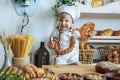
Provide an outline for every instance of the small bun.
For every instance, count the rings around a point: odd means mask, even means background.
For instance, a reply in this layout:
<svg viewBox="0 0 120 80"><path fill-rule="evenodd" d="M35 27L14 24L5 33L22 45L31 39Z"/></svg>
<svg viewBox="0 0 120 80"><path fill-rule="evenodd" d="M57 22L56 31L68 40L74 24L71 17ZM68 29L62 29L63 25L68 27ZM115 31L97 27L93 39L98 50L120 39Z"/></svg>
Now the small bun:
<svg viewBox="0 0 120 80"><path fill-rule="evenodd" d="M79 49L85 50L84 49L84 44L82 43L79 44Z"/></svg>
<svg viewBox="0 0 120 80"><path fill-rule="evenodd" d="M91 46L88 44L80 43L79 45L79 49L83 50L86 49L91 49Z"/></svg>
<svg viewBox="0 0 120 80"><path fill-rule="evenodd" d="M12 74L14 74L18 71L18 67L14 66L12 66L13 70L12 69Z"/></svg>
<svg viewBox="0 0 120 80"><path fill-rule="evenodd" d="M120 30L116 31L115 31L113 35L114 36L120 36Z"/></svg>
<svg viewBox="0 0 120 80"><path fill-rule="evenodd" d="M85 49L91 49L90 45L89 44L85 44Z"/></svg>
<svg viewBox="0 0 120 80"><path fill-rule="evenodd" d="M113 34L113 30L111 29L107 29L103 30L100 34L100 36L111 36Z"/></svg>

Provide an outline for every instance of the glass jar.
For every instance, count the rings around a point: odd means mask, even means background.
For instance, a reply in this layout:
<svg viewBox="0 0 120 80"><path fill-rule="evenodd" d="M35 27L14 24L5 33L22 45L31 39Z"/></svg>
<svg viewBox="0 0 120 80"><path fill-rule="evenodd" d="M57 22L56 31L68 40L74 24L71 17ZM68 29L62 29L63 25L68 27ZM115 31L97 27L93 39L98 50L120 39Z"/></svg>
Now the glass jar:
<svg viewBox="0 0 120 80"><path fill-rule="evenodd" d="M3 66L12 66L12 64L10 59L10 55L9 54L5 54L4 57L4 62Z"/></svg>
<svg viewBox="0 0 120 80"><path fill-rule="evenodd" d="M41 41L40 46L36 51L34 55L34 62L35 66L40 67L42 67L42 65L49 65L49 53L47 49L46 49L43 41L42 43Z"/></svg>

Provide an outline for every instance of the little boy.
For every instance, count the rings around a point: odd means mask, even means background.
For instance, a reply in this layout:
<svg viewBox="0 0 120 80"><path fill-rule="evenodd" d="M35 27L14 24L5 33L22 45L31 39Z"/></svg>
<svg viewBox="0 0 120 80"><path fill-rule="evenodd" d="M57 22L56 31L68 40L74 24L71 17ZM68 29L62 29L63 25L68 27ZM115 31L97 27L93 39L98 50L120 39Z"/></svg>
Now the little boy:
<svg viewBox="0 0 120 80"><path fill-rule="evenodd" d="M50 37L49 44L49 48L51 48L55 50L56 54L54 61L54 62L56 65L60 64L64 65L73 64L80 64L79 57L79 41L81 36L79 32L78 31L73 29L72 26L72 25L74 22L74 20L78 19L80 16L80 12L77 7L73 6L61 6L58 10L59 14L57 22L57 27L52 33Z"/></svg>

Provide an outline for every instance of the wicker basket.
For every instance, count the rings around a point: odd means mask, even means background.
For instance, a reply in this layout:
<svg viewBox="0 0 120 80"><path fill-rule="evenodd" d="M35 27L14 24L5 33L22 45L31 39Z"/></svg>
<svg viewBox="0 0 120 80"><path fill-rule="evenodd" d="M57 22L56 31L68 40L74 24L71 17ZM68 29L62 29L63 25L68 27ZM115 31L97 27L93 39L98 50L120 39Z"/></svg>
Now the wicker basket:
<svg viewBox="0 0 120 80"><path fill-rule="evenodd" d="M111 46L113 47L107 46L103 46L105 47L99 47L98 49L100 54L101 60L106 61L108 61L108 57L107 59L108 55L113 55L115 50L117 53L118 54L120 54L120 47ZM113 58L115 57L113 56L112 56ZM113 62L112 60L111 62Z"/></svg>
<svg viewBox="0 0 120 80"><path fill-rule="evenodd" d="M80 49L79 52L79 59L82 64L92 64L93 62L94 55L95 51L95 49L83 49L85 50Z"/></svg>
<svg viewBox="0 0 120 80"><path fill-rule="evenodd" d="M113 53L114 49L113 48L105 47L99 47L98 49L100 54L101 60L106 61L107 60L107 56L108 54Z"/></svg>

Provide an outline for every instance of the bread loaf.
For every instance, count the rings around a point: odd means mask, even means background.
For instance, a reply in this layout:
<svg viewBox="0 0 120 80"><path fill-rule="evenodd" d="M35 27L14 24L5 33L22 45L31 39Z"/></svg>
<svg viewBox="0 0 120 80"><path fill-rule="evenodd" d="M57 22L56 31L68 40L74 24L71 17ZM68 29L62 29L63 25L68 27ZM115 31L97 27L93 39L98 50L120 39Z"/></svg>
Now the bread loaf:
<svg viewBox="0 0 120 80"><path fill-rule="evenodd" d="M79 49L83 50L86 49L91 49L91 46L90 45L86 43L87 44L81 43L79 45Z"/></svg>
<svg viewBox="0 0 120 80"><path fill-rule="evenodd" d="M119 67L115 64L111 62L105 61L100 61L102 62L98 62L95 67L96 71L100 73L113 72L117 72L119 69Z"/></svg>
<svg viewBox="0 0 120 80"><path fill-rule="evenodd" d="M107 29L103 30L100 34L100 36L111 36L113 34L113 30L111 29Z"/></svg>
<svg viewBox="0 0 120 80"><path fill-rule="evenodd" d="M85 49L91 49L90 45L89 44L85 44L84 48L85 46Z"/></svg>
<svg viewBox="0 0 120 80"><path fill-rule="evenodd" d="M79 49L85 50L84 49L84 43L80 43L79 45Z"/></svg>
<svg viewBox="0 0 120 80"><path fill-rule="evenodd" d="M120 30L116 31L115 31L113 35L114 36L120 36Z"/></svg>

